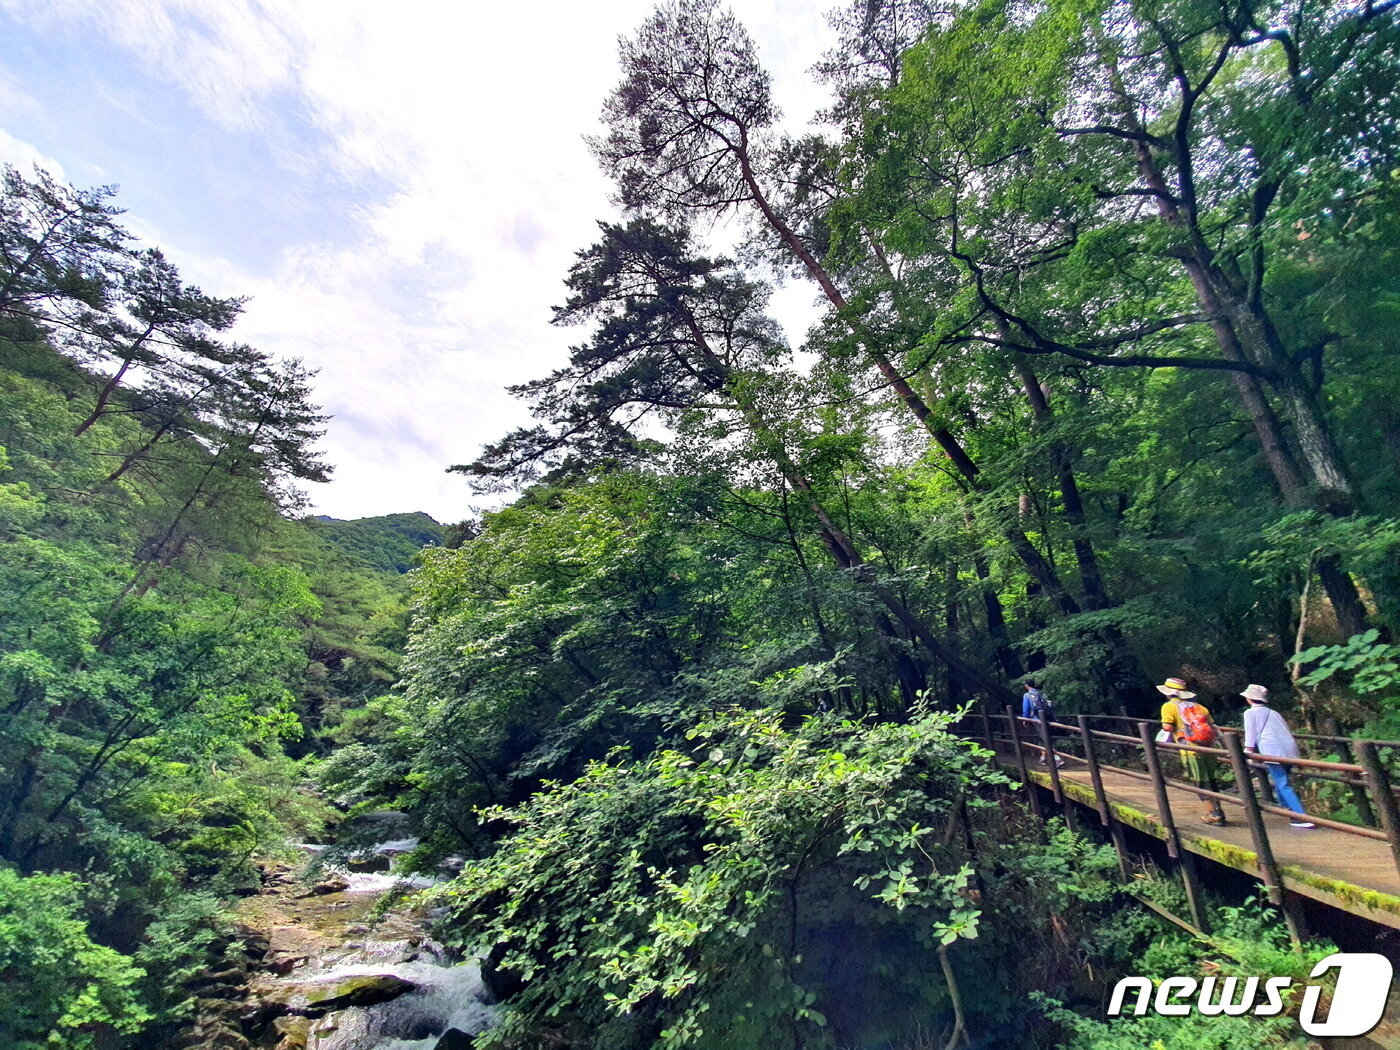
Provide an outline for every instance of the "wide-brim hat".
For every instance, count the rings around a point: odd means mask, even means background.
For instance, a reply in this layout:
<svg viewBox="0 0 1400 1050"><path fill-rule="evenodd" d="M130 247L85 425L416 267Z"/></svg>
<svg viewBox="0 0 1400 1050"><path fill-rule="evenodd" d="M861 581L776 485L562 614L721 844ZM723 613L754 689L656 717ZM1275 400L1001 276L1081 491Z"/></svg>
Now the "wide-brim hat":
<svg viewBox="0 0 1400 1050"><path fill-rule="evenodd" d="M1255 684L1250 684L1245 691L1239 694L1249 700L1264 703L1269 703L1269 697L1267 688L1261 685Z"/></svg>
<svg viewBox="0 0 1400 1050"><path fill-rule="evenodd" d="M1186 690L1186 683L1182 678L1171 677L1166 679L1163 684L1156 686L1157 690L1165 695L1183 699L1195 698L1196 694Z"/></svg>

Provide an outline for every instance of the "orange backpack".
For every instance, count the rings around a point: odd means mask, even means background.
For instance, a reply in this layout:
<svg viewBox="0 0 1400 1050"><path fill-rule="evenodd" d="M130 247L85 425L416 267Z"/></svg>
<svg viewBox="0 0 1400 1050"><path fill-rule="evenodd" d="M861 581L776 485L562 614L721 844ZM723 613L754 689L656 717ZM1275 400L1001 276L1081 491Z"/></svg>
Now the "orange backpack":
<svg viewBox="0 0 1400 1050"><path fill-rule="evenodd" d="M1216 733L1206 711L1201 705L1188 701L1178 701L1178 710L1182 725L1182 738L1185 742L1207 747L1215 741Z"/></svg>

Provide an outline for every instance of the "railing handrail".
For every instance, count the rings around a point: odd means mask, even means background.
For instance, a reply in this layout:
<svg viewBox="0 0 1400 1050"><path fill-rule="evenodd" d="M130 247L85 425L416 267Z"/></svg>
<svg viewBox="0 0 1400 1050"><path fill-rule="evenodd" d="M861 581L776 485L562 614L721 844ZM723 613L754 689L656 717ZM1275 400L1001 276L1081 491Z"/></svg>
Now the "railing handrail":
<svg viewBox="0 0 1400 1050"><path fill-rule="evenodd" d="M1097 795L1103 793L1097 770L1105 770L1156 784L1160 807L1171 808L1165 792L1167 786L1190 791L1201 797L1243 808L1255 839L1262 872L1273 890L1278 888L1277 870L1261 813L1306 819L1317 825L1359 837L1388 842L1400 872L1400 808L1388 776L1374 752L1386 742L1340 737L1356 747L1360 763L1243 753L1238 728L1218 727L1232 734L1224 747L1209 747L1177 741L1155 741L1146 728L1157 720L1118 715L1086 715L1079 725L1020 716L1009 706L1003 714L979 712L987 745L994 749L999 738L1011 742L1029 790L1030 781L1024 749L1040 752L1050 771L1055 800L1062 800L1057 764L1050 759L1061 755L1088 763ZM1304 775L1352 787L1364 819L1372 819L1372 802L1378 811L1380 827L1360 826L1324 817L1287 810L1258 798L1248 763L1260 770L1265 763L1297 769ZM1148 772L1109 764L1090 754L1092 742L1131 747L1146 758L1145 748L1215 757L1228 761L1236 772L1238 794L1210 790L1167 776L1154 756L1146 762ZM1088 726L1090 719L1109 719L1136 724L1139 735L1131 736ZM1086 759L1054 747L1055 730L1083 741ZM1174 823L1168 811L1160 815L1171 841L1175 841ZM1103 799L1099 800L1102 820L1109 821ZM1005 725L1005 736L995 730L996 725ZM1021 731L1019 726L1036 727L1034 732Z"/></svg>
<svg viewBox="0 0 1400 1050"><path fill-rule="evenodd" d="M1251 761L1336 771L1364 775L1365 770L1358 764L1285 756L1275 756L1257 752L1249 755ZM1215 748L1175 741L1156 741L1158 747L1182 752L1187 751L1214 756L1228 760L1229 754L1225 748ZM1098 738L1140 746L1139 738L1103 731L1093 731ZM1078 734L1080 727L1056 721L1049 721L1049 726ZM1237 727L1217 726L1218 730L1228 733L1240 734L1244 731ZM1038 719L1017 716L1020 721L1038 723ZM1133 719L1139 723L1156 723L1151 719ZM1366 741L1375 746L1387 746L1377 741ZM1005 719L1006 715L993 715L992 718Z"/></svg>
<svg viewBox="0 0 1400 1050"><path fill-rule="evenodd" d="M1292 734L1296 739L1318 741L1354 745L1364 741L1381 748L1400 748L1400 740L1384 740L1375 738L1297 732ZM1136 723L1157 723L1159 719L1103 713L1085 715L1089 718L1125 721ZM1240 733L1244 731L1239 727L1229 726L1216 726L1223 732Z"/></svg>
<svg viewBox="0 0 1400 1050"><path fill-rule="evenodd" d="M1252 761L1309 768L1335 770L1346 773L1364 774L1364 769L1357 764L1284 756L1275 756L1262 753L1251 753L1250 757ZM1168 750L1204 754L1228 760L1230 752L1223 748L1216 748L1176 741L1157 741L1157 746ZM1100 731L1093 731L1098 738L1140 746L1139 738ZM1078 733L1079 727L1055 721L1047 722L1050 727ZM1231 727L1216 727L1228 732L1240 733L1238 729ZM1021 721L1036 723L1036 719L1018 716Z"/></svg>

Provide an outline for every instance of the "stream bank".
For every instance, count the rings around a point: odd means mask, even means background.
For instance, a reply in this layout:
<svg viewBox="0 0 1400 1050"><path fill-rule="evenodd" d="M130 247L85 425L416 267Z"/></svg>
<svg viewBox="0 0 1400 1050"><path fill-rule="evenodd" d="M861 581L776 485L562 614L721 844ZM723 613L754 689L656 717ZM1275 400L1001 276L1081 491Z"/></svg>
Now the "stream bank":
<svg viewBox="0 0 1400 1050"><path fill-rule="evenodd" d="M421 909L397 907L380 915L379 902L386 892L430 886L433 880L390 874L394 856L414 848L416 839L390 839L360 853L347 865L320 862L321 845L304 845L305 858L294 864L267 862L260 865L261 887L237 906L237 939L228 944L220 962L193 988L201 1003L193 1028L174 1044L180 1050L464 1050L492 1023L494 1009L475 960L458 960L428 936L429 916Z"/></svg>

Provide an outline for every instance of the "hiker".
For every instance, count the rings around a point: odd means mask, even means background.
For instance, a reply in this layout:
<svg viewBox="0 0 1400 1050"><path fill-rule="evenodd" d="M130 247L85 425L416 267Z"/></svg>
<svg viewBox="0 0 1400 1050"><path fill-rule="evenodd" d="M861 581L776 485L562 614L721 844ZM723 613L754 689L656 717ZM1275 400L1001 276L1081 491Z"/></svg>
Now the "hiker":
<svg viewBox="0 0 1400 1050"><path fill-rule="evenodd" d="M1204 747L1219 746L1219 734L1206 707L1195 699L1196 694L1187 690L1185 680L1170 676L1157 690L1169 698L1161 707L1160 717L1162 729L1158 741L1173 740L1178 743ZM1219 792L1216 756L1184 750L1180 754L1188 778L1201 790ZM1225 826L1226 819L1219 800L1201 793L1200 799L1208 805L1201 822L1214 826Z"/></svg>
<svg viewBox="0 0 1400 1050"><path fill-rule="evenodd" d="M1038 688L1034 680L1026 680L1024 684L1025 690L1022 701L1021 715L1023 719L1037 719L1048 723L1054 721L1054 707L1042 690ZM1057 754L1055 758L1057 767L1064 766L1064 760ZM1040 764L1047 764L1046 753L1042 751ZM1054 736L1054 729L1048 727L1050 736Z"/></svg>
<svg viewBox="0 0 1400 1050"><path fill-rule="evenodd" d="M1243 717L1245 751L1266 756L1285 758L1299 758L1298 746L1283 716L1269 706L1268 690L1261 685L1251 684L1241 694L1250 704ZM1301 802L1290 784L1288 767L1281 763L1265 761L1264 766L1268 773L1279 806L1294 814L1290 820L1291 827L1306 829L1315 828L1316 824L1306 819Z"/></svg>

